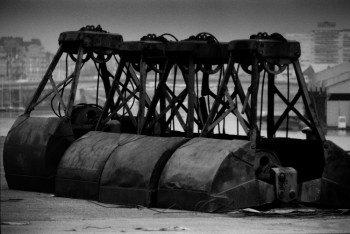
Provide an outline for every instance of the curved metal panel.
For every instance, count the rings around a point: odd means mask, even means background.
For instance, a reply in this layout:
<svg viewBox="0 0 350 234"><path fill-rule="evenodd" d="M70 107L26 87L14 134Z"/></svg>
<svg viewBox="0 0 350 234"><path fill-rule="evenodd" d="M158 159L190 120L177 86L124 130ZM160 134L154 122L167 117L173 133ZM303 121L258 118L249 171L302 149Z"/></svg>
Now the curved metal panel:
<svg viewBox="0 0 350 234"><path fill-rule="evenodd" d="M108 160L101 176L101 183L99 199L101 202L114 203L133 204L149 206L155 204L157 187L160 175L166 163L176 149L187 141L187 139L178 137L169 137L171 138L143 136L142 137L119 146L112 154Z"/></svg>
<svg viewBox="0 0 350 234"><path fill-rule="evenodd" d="M325 163L322 176L319 178L313 180L307 181L301 184L301 189L299 200L303 202L318 204L328 206L342 208L350 208L350 155L331 141L327 141L326 144Z"/></svg>
<svg viewBox="0 0 350 234"><path fill-rule="evenodd" d="M274 201L273 185L264 182L257 179L255 174L257 165L256 161L260 157L256 157L255 150L251 149L251 142L242 140L223 140L200 138L194 138L178 149L171 158L164 169L159 183L158 202L157 206L164 207L174 207L182 209L213 212L223 209L235 209L241 207L259 205ZM270 157L267 153L265 157Z"/></svg>
<svg viewBox="0 0 350 234"><path fill-rule="evenodd" d="M10 188L46 192L53 192L54 186L54 179L56 174L56 170L60 159L64 152L74 140L70 123L68 119L20 116L18 117L8 134L5 141L4 148L4 166L7 183Z"/></svg>
<svg viewBox="0 0 350 234"><path fill-rule="evenodd" d="M77 140L68 148L63 156L58 168L56 182L55 194L59 196L93 199L97 200L98 196L100 179L102 172L107 160L115 149L126 142L130 142L142 137L137 135L97 132L93 131L86 134Z"/></svg>

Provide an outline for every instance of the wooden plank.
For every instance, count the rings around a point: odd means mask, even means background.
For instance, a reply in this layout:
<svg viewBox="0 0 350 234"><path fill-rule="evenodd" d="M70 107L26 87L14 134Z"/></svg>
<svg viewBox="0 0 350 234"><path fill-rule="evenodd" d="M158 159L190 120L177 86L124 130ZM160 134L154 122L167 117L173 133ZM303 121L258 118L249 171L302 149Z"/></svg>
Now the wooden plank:
<svg viewBox="0 0 350 234"><path fill-rule="evenodd" d="M154 116L158 116L154 113L156 113L156 108L157 104L160 99L164 94L163 90L165 89L167 79L169 75L171 69L173 65L173 63L171 62L169 57L167 57L165 66L164 71L161 76L155 92L151 101L149 105L148 111L145 118L145 125L149 122L153 115ZM143 131L144 126L143 125L141 130ZM161 108L165 108L164 106Z"/></svg>
<svg viewBox="0 0 350 234"><path fill-rule="evenodd" d="M187 128L186 124L178 110L180 106L181 106L187 95L187 89L184 89L177 97L174 95L176 97L170 97L170 96L166 91L165 95L169 103L170 103L175 99L178 104L175 108L175 105L172 109L172 112L168 119L166 123L166 125L167 127L170 123L173 117L176 116L178 120L184 131L186 131L186 127Z"/></svg>
<svg viewBox="0 0 350 234"><path fill-rule="evenodd" d="M79 47L77 55L77 61L75 67L74 74L74 78L73 76L72 81L70 93L68 100L67 111L66 115L67 115L69 118L71 114L74 106L74 102L77 88L80 74L82 63L83 59L84 51L83 47Z"/></svg>
<svg viewBox="0 0 350 234"><path fill-rule="evenodd" d="M115 114L123 107L125 107L126 108L135 127L137 126L137 123L127 103L131 98L135 96L135 95L138 91L137 87L133 92L130 93L127 97L122 99L122 103L116 107L114 109L106 118L104 118L102 125L108 122L114 114ZM116 92L117 90L118 95L123 95L119 89L120 88L116 87Z"/></svg>
<svg viewBox="0 0 350 234"><path fill-rule="evenodd" d="M127 103L131 98L132 97L135 95L138 90L139 89L135 89L134 92L136 93L131 93L128 97L127 99L123 100L123 102L120 106L120 108L123 107L125 107L132 122L135 127L138 126L139 123L137 123L130 108L127 104ZM123 95L120 90L119 87L116 87L116 90L119 96ZM110 116L112 116L111 114Z"/></svg>
<svg viewBox="0 0 350 234"><path fill-rule="evenodd" d="M54 91L52 88L51 90L41 97L32 107L35 108L35 106L39 105L39 104L52 94L54 93ZM73 75L74 72L64 80L57 85L57 88L59 88L67 82L72 79Z"/></svg>
<svg viewBox="0 0 350 234"><path fill-rule="evenodd" d="M32 98L25 110L24 114L29 115L30 113L38 103L37 102L48 81L49 77L53 75L52 74L60 59L63 53L63 45L61 44L58 49L55 55L41 81ZM49 95L45 97L45 98L49 96ZM40 103L43 99L41 99Z"/></svg>
<svg viewBox="0 0 350 234"><path fill-rule="evenodd" d="M326 140L320 124L318 119L314 108L309 95L305 81L304 77L303 76L299 62L299 60L297 60L293 62L293 66L295 70L298 83L301 90L302 97L304 102L305 110L311 122L315 127L317 136L322 140L320 141L324 141Z"/></svg>
<svg viewBox="0 0 350 234"><path fill-rule="evenodd" d="M159 114L158 116L151 121L150 122L147 126L146 130L148 130L152 127L153 127L154 124L160 120L158 119L161 119L168 111L169 110L174 107L177 102L181 99L182 99L185 94L186 96L186 93L184 92L182 93L174 99L172 99L167 107L160 113Z"/></svg>
<svg viewBox="0 0 350 234"><path fill-rule="evenodd" d="M164 84L161 89L161 94L162 94L160 98L160 112L164 111L166 107L166 100L165 96L166 90L165 92ZM159 135L164 136L166 129L166 113L165 115L161 117L160 122L160 130L161 134Z"/></svg>
<svg viewBox="0 0 350 234"><path fill-rule="evenodd" d="M145 117L145 108L146 90L147 69L147 64L143 57L144 56L141 56L140 65L140 74L139 97L139 107L137 115L138 123L137 130L137 134L141 134L144 123Z"/></svg>
<svg viewBox="0 0 350 234"><path fill-rule="evenodd" d="M59 92L57 87L52 77L52 75L50 75L49 78L50 81L56 96L58 99L63 108L65 115L67 115L67 109L65 104L62 98L60 93Z"/></svg>
<svg viewBox="0 0 350 234"><path fill-rule="evenodd" d="M226 90L227 90L227 84L231 74L234 67L233 55L234 54L230 53L228 64L225 71L224 76L219 87L217 96L210 110L207 120L204 125L201 133L200 136L205 136L209 133L208 129L210 125L211 125L214 118L217 113L218 109Z"/></svg>
<svg viewBox="0 0 350 234"><path fill-rule="evenodd" d="M130 73L131 77L131 78L136 86L139 87L140 85L140 81L138 77L137 76L137 75L130 64L131 63L125 63L125 65ZM145 93L145 100L148 106L150 105L151 101L151 100L147 93ZM155 111L155 115L157 115L157 111Z"/></svg>
<svg viewBox="0 0 350 234"><path fill-rule="evenodd" d="M218 117L211 125L207 127L207 131L209 132L215 128L227 115L231 113L231 111L235 108L232 106L230 107L228 107L230 108L226 110L225 113Z"/></svg>
<svg viewBox="0 0 350 234"><path fill-rule="evenodd" d="M272 137L278 129L282 123L284 119L285 119L289 112L289 111L293 110L296 114L298 112L295 108L294 106L299 99L301 95L300 89L290 103L289 104L287 100L276 88L276 94L286 103L287 107L282 114L276 123L271 130Z"/></svg>
<svg viewBox="0 0 350 234"><path fill-rule="evenodd" d="M123 85L119 80L119 85L122 86L121 94L122 92L123 96L118 96L118 98L116 102L115 106L119 106L120 103L123 98L124 94L126 91L130 93L129 94L134 92L130 90L127 87L131 80L130 74L129 76L128 74L130 73L127 73L125 82Z"/></svg>
<svg viewBox="0 0 350 234"><path fill-rule="evenodd" d="M257 57L258 56L253 56L252 63L251 85L251 112L250 110L251 116L251 120L250 127L251 125L250 134L250 139L253 143L257 144L257 141L260 134L259 133L257 122L257 104L259 85L259 73L258 66L259 61Z"/></svg>
<svg viewBox="0 0 350 234"><path fill-rule="evenodd" d="M232 111L238 120L240 124L244 130L247 135L249 134L249 130L248 126L247 126L245 121L238 110L237 111L237 106L234 102L231 95L230 96L227 90L225 93L226 97L230 104L230 107L233 107Z"/></svg>
<svg viewBox="0 0 350 234"><path fill-rule="evenodd" d="M247 97L246 96L244 90L237 73L236 69L233 66L232 74L231 74L233 81L235 85L235 89L237 90L238 94L239 97L242 104L244 103ZM250 107L249 103L248 103L245 108L245 113L249 122L250 122ZM249 97L248 98L249 100Z"/></svg>
<svg viewBox="0 0 350 234"><path fill-rule="evenodd" d="M275 75L273 74L268 73L268 97L267 102L268 100L267 109L267 137L268 139L272 139L273 138L275 133L274 128L275 130L274 115L274 109L275 101L274 97L275 93ZM273 70L275 68L270 67L270 69L272 69Z"/></svg>
<svg viewBox="0 0 350 234"><path fill-rule="evenodd" d="M195 99L195 79L195 65L194 61L192 57L189 58L188 73L187 87L188 93L188 98L187 100L188 104L187 123L186 135L189 139L193 137L194 119L194 113L195 103L194 105Z"/></svg>
<svg viewBox="0 0 350 234"><path fill-rule="evenodd" d="M111 107L111 102L109 102L109 100L114 98L115 92L118 87L118 83L122 74L125 65L125 61L123 56L122 56L119 63L114 79L112 83L111 88L109 92L102 112L98 121L96 125L95 130L100 130L100 127L102 127L102 123L106 123L106 121L103 122L104 119L107 118L108 114L108 111Z"/></svg>

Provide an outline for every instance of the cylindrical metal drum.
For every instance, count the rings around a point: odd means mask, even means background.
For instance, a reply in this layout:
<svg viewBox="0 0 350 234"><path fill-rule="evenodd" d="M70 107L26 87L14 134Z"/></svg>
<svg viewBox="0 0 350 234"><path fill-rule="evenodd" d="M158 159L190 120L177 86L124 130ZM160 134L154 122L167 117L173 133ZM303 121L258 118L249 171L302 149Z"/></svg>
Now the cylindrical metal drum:
<svg viewBox="0 0 350 234"><path fill-rule="evenodd" d="M69 119L59 118L28 117L23 115L17 118L17 119L7 135L4 146L4 164L5 174L9 188L34 191L47 192L53 192L57 166L63 154L68 147L74 140L72 129Z"/></svg>

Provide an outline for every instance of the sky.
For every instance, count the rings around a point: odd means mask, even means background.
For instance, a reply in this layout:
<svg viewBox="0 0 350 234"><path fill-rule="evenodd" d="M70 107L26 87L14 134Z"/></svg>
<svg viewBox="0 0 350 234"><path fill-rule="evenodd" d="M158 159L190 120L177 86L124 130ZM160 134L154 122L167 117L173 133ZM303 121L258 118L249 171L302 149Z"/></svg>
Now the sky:
<svg viewBox="0 0 350 234"><path fill-rule="evenodd" d="M214 35L221 41L228 41L236 39L244 39L259 32L273 33L278 32L282 34L289 33L302 33L309 32L316 28L318 22L327 21L336 22L339 29L350 29L350 0L0 0L0 36L18 36L28 40L32 38L39 38L46 49L54 53L58 47L58 37L61 32L66 31L78 30L82 27L88 25L101 25L103 29L109 32L121 34L125 40L138 40L149 33L161 34L168 33L174 34L178 39L184 39L202 32L208 32Z"/></svg>

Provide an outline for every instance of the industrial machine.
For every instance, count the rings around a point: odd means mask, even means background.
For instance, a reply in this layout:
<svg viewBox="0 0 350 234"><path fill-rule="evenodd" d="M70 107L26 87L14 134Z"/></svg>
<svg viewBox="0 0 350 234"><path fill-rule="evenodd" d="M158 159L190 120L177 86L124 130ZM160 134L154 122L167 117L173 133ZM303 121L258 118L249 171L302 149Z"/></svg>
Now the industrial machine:
<svg viewBox="0 0 350 234"><path fill-rule="evenodd" d="M298 59L301 53L299 42L288 41L279 34L260 33L247 39L221 43L210 33L201 33L180 41L171 34L156 35L150 34L143 37L138 41L124 41L121 35L108 33L99 27L87 26L78 31L62 32L59 38L59 49L23 115L18 118L7 135L4 147L4 165L6 178L10 188L54 193L58 196L93 199L101 202L213 212L221 212L240 208L261 206L267 204L298 202L324 206L350 207L350 156L343 150L325 138L312 105ZM76 94L80 71L84 63L91 60L95 63L98 76L96 86L97 94L102 80L105 97L103 105L96 103L75 103ZM75 70L58 84L52 74L60 58L64 53L75 63ZM57 117L30 117L31 111L43 100L51 97L57 100L58 107L52 107ZM292 116L303 128L302 139L295 138L290 130ZM115 70L106 64L111 60L115 61ZM48 92L43 93L49 80L52 87ZM70 85L69 95L64 95L64 89Z"/></svg>

